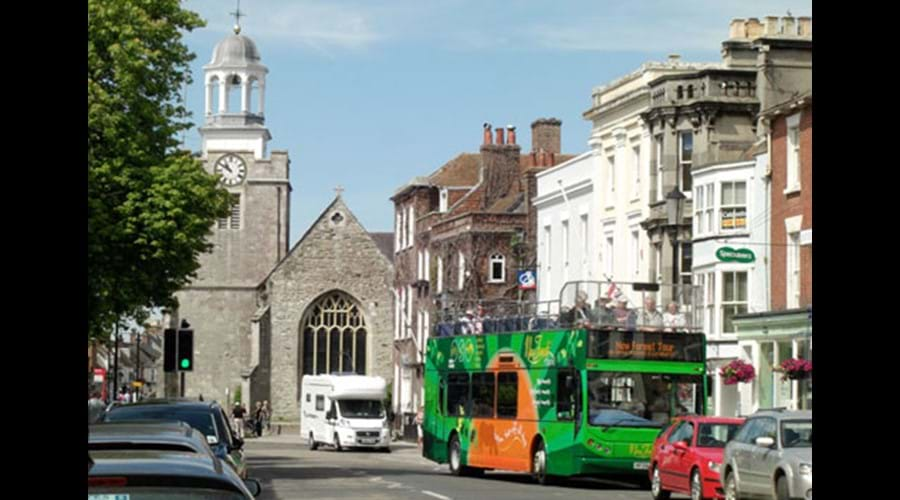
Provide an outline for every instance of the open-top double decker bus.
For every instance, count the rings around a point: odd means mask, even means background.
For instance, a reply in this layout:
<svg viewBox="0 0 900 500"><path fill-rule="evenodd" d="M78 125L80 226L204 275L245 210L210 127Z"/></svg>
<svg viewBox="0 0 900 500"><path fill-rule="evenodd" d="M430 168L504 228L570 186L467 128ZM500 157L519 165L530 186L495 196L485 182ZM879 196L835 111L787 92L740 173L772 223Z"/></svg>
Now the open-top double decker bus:
<svg viewBox="0 0 900 500"><path fill-rule="evenodd" d="M477 316L470 304L465 314L444 310L426 347L425 382L424 456L439 463L449 463L452 474L467 475L497 469L530 473L543 485L557 476L633 476L646 484L653 441L672 417L681 414L706 414L705 336L697 330L699 316L691 287L633 283L571 282L564 285L559 302L523 306L510 317L493 314L490 303L479 304ZM667 304L665 308L657 308L655 302Z"/></svg>

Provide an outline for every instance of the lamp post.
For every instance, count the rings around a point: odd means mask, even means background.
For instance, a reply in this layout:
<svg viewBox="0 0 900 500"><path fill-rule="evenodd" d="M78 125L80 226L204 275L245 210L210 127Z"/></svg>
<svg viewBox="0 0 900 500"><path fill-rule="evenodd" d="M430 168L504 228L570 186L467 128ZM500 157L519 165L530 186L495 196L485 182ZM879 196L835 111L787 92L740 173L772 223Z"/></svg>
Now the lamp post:
<svg viewBox="0 0 900 500"><path fill-rule="evenodd" d="M673 187L673 189L666 195L665 199L667 215L667 224L670 231L670 238L672 242L672 268L673 300L675 297L675 291L679 288L674 288L680 283L679 274L680 276L678 261L679 256L678 247L678 233L682 218L683 205L683 201L686 197L677 187Z"/></svg>

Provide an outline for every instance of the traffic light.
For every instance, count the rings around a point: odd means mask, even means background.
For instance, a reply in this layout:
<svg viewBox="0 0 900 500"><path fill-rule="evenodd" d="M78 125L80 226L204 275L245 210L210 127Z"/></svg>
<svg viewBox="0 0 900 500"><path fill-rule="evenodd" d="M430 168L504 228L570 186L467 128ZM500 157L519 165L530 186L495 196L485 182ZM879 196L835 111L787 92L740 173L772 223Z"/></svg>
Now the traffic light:
<svg viewBox="0 0 900 500"><path fill-rule="evenodd" d="M176 364L176 329L166 329L164 332L164 372L172 372L177 371Z"/></svg>
<svg viewBox="0 0 900 500"><path fill-rule="evenodd" d="M177 371L192 371L194 367L193 364L193 330L187 329L178 329L177 355Z"/></svg>

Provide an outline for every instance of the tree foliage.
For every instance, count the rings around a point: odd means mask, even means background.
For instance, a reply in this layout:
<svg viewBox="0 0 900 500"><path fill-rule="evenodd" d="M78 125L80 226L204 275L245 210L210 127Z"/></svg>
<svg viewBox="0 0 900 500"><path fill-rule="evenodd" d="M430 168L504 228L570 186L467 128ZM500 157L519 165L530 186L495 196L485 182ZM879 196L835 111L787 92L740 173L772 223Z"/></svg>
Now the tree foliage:
<svg viewBox="0 0 900 500"><path fill-rule="evenodd" d="M107 333L117 319L146 307L173 306L173 294L196 276L200 254L212 248L206 239L216 218L228 215L230 198L214 176L205 172L197 159L178 149L177 134L191 127L187 110L179 102L181 87L191 82L189 63L194 57L182 40L182 33L205 25L198 14L182 9L179 0L88 0L88 267L89 337Z"/></svg>

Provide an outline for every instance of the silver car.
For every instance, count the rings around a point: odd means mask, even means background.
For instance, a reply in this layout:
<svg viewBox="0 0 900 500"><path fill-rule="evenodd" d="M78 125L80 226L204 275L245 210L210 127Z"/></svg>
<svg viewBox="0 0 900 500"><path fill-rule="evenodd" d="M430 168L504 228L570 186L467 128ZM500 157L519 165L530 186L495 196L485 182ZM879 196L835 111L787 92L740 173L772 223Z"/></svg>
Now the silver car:
<svg viewBox="0 0 900 500"><path fill-rule="evenodd" d="M812 411L789 411L777 409L760 411L750 416L732 440L728 442L724 450L721 476L726 500L734 500L748 498L771 498L779 500L800 499L812 500Z"/></svg>

